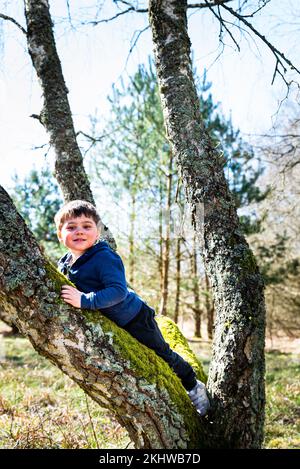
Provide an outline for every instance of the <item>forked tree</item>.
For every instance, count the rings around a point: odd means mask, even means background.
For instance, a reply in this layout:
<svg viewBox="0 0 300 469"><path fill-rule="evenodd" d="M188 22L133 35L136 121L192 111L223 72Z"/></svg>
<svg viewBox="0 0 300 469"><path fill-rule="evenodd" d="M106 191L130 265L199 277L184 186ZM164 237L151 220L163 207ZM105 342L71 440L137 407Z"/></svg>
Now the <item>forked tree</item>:
<svg viewBox="0 0 300 469"><path fill-rule="evenodd" d="M36 241L4 189L0 189L0 306L7 316L29 339L36 350L67 374L97 402L102 406L109 409L126 429L137 448L256 448L262 446L265 396L264 389L264 343L265 313L263 289L264 285L254 257L241 231L233 199L224 176L222 156L216 149L204 127L199 109L190 56L190 41L187 30L187 0L149 0L149 19L152 32L158 78L167 134L177 166L183 181L187 200L193 208L193 221L196 234L201 241L203 257L214 295L216 318L213 354L209 372L208 385L212 403L212 410L208 418L199 419L179 380L161 359L99 313L80 311L60 301L60 289L67 281L43 255ZM76 138L65 84L55 44L48 2L44 0L25 0L26 30L18 25L26 36L29 51L43 90L43 108L38 118L48 132L56 154L56 176L66 200L77 198L93 199ZM166 338L174 333L174 326L164 318L162 324ZM203 2L210 8L228 2L224 1ZM196 365L202 378L201 366ZM110 233L108 239L114 241Z"/></svg>

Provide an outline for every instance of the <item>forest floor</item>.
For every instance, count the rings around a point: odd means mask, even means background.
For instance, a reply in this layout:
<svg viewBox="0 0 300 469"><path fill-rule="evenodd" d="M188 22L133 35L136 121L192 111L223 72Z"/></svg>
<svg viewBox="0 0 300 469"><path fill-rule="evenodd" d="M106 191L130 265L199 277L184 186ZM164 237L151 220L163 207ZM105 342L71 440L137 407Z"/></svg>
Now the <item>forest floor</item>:
<svg viewBox="0 0 300 469"><path fill-rule="evenodd" d="M6 336L7 327L3 326L0 330L0 448L131 448L132 445L125 430L118 424L106 410L101 408L94 402L74 383L57 368L34 351L29 341L21 337L12 337ZM266 376L267 404L266 409L265 448L300 448L300 351L299 342L285 339L278 340L274 338L272 343L267 341L266 354L267 371ZM197 339L189 341L191 346L202 361L207 372L211 354L211 342Z"/></svg>

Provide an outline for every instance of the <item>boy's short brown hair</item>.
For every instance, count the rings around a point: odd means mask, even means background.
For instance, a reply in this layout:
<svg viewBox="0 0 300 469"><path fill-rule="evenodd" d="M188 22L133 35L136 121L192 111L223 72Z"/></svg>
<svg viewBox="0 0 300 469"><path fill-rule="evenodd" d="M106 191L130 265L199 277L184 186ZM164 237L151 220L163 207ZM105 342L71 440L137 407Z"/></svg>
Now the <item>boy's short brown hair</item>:
<svg viewBox="0 0 300 469"><path fill-rule="evenodd" d="M68 219L73 218L79 217L83 215L87 217L92 218L99 227L100 217L94 205L87 201L83 200L73 200L63 205L60 209L56 214L54 218L55 223L57 231L60 231L63 225Z"/></svg>

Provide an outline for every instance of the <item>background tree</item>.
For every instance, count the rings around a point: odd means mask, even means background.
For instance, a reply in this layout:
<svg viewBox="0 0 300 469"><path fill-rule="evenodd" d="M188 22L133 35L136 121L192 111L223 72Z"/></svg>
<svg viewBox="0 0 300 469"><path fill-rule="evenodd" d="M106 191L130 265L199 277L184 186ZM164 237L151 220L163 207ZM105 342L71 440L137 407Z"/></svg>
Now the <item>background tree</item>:
<svg viewBox="0 0 300 469"><path fill-rule="evenodd" d="M44 248L45 252L54 263L58 258L62 255L63 251L57 237L54 222L54 216L62 204L62 198L59 191L57 183L51 173L50 169L47 165L40 171L33 169L23 180L15 173L13 180L12 196L15 204L36 237L40 245ZM18 328L11 321L9 315L5 310L0 310L0 317L4 322L12 328L10 334L16 336L19 332Z"/></svg>
<svg viewBox="0 0 300 469"><path fill-rule="evenodd" d="M260 151L265 162L266 172L261 178L259 184L264 185L269 184L271 189L266 199L256 206L262 220L260 232L253 234L250 238L265 278L266 286L266 298L268 309L267 321L269 334L272 336L283 332L290 336L299 335L300 326L299 319L299 267L300 257L299 190L300 175L299 154L299 115L296 96L295 101L288 100L284 103L277 118L277 123L269 134L256 138L257 151Z"/></svg>
<svg viewBox="0 0 300 469"><path fill-rule="evenodd" d="M36 169L31 170L29 174L22 180L16 173L13 178L12 197L17 208L32 231L38 241L45 249L46 254L55 262L58 257L62 255L63 251L57 237L54 221L54 217L61 206L63 202L58 186L51 172L50 168L47 165L39 171Z"/></svg>

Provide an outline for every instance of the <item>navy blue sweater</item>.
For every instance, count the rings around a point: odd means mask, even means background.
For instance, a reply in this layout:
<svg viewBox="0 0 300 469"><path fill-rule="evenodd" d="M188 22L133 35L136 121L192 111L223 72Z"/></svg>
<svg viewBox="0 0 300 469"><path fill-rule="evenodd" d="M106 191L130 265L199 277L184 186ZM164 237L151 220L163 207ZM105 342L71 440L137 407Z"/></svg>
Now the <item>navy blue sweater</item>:
<svg viewBox="0 0 300 469"><path fill-rule="evenodd" d="M70 279L75 285L77 289L83 293L81 297L81 309L101 310L102 313L120 326L124 326L136 316L140 310L143 302L135 292L127 288L124 265L119 255L111 249L106 242L100 241L89 249L82 255L70 266L69 264L72 258L71 252L66 254L58 261L58 269Z"/></svg>

